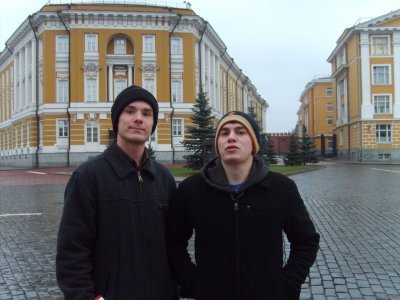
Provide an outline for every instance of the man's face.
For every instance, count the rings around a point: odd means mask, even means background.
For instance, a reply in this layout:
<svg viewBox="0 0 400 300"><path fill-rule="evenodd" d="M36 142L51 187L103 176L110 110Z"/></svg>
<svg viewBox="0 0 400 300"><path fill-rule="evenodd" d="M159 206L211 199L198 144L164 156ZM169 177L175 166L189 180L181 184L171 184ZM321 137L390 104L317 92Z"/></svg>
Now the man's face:
<svg viewBox="0 0 400 300"><path fill-rule="evenodd" d="M148 139L150 137L154 120L153 119L153 112L151 106L146 102L138 100L131 103L125 107L120 116L118 124L118 132L117 141L120 142L134 144L144 144Z"/></svg>
<svg viewBox="0 0 400 300"><path fill-rule="evenodd" d="M252 158L253 154L252 153L253 147L251 138L246 129L242 124L235 122L224 124L224 126L221 129L217 140L219 153L222 161L226 163L240 163Z"/></svg>

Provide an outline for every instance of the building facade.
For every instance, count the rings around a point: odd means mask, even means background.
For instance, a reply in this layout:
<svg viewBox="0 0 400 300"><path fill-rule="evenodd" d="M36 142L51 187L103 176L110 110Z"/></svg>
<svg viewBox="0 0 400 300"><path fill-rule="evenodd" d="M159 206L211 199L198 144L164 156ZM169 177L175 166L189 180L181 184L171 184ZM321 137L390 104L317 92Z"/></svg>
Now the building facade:
<svg viewBox="0 0 400 300"><path fill-rule="evenodd" d="M365 22L359 23L345 30L339 38L336 46L328 59L332 67L333 88L336 93L336 107L337 113L333 131L336 136L338 156L341 159L355 161L400 161L400 9Z"/></svg>
<svg viewBox="0 0 400 300"><path fill-rule="evenodd" d="M181 161L184 151L181 142L185 136L185 128L191 125L190 118L194 101L201 89L206 92L216 120L229 110L247 111L248 107L252 107L259 121L266 127L265 113L268 106L251 81L228 54L227 47L209 23L205 21L188 6L175 7L139 5L126 0L119 4L103 1L101 5L80 3L51 4L51 1L40 10L27 18L7 41L5 49L0 53L0 166L46 167L63 166L75 166L103 151L109 144L113 136L110 111L114 99L121 90L132 84L143 86L158 98L160 110L158 128L149 142L158 160L166 162Z"/></svg>
<svg viewBox="0 0 400 300"><path fill-rule="evenodd" d="M335 155L335 141L333 131L336 118L336 113L335 96L332 78L328 77L321 77L308 82L300 97L300 107L298 111L298 135L302 137L302 127L305 126L307 133L314 140L315 150L318 152L315 154L325 157L329 157Z"/></svg>

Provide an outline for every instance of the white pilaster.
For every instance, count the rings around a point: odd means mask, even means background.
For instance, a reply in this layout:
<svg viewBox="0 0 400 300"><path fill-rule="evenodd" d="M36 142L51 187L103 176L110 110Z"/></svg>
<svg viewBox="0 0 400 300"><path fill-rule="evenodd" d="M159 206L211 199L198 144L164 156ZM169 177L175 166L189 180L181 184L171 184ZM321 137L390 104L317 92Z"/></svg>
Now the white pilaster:
<svg viewBox="0 0 400 300"><path fill-rule="evenodd" d="M29 81L29 48L27 45L24 47L25 51L25 57L24 61L25 67L25 75L24 93L25 97L24 98L24 102L22 107L26 107L31 101L29 98L29 88L30 90Z"/></svg>
<svg viewBox="0 0 400 300"><path fill-rule="evenodd" d="M31 102L33 105L36 101L36 83L38 79L37 80L36 73L36 41L34 38L31 42L31 52L32 70L32 74L31 78L32 78L31 82L32 86L31 87L31 92L32 96L31 98Z"/></svg>
<svg viewBox="0 0 400 300"><path fill-rule="evenodd" d="M129 86L133 85L132 78L132 69L133 65L129 64L128 67L128 86Z"/></svg>
<svg viewBox="0 0 400 300"><path fill-rule="evenodd" d="M19 75L17 71L17 67L18 61L17 54L14 58L14 86L13 105L12 110L15 111L17 110L18 95L17 90L17 83L19 80ZM10 111L9 115L11 115L13 113ZM11 106L10 109L11 111Z"/></svg>
<svg viewBox="0 0 400 300"><path fill-rule="evenodd" d="M17 110L19 110L22 108L23 102L24 92L22 88L23 88L24 75L22 67L23 59L22 60L23 55L22 51L19 51L19 89L18 88L19 97L17 106Z"/></svg>
<svg viewBox="0 0 400 300"><path fill-rule="evenodd" d="M361 119L372 119L374 111L373 106L371 102L370 71L370 65L369 44L370 46L368 32L362 32L360 35L361 60L361 69L362 91L361 117Z"/></svg>
<svg viewBox="0 0 400 300"><path fill-rule="evenodd" d="M113 97L113 66L114 65L110 64L108 66L108 101L112 101L114 100Z"/></svg>
<svg viewBox="0 0 400 300"><path fill-rule="evenodd" d="M201 43L201 73L200 73L202 85L203 91L204 93L205 81L205 51L206 47L205 47L204 43Z"/></svg>
<svg viewBox="0 0 400 300"><path fill-rule="evenodd" d="M394 70L393 72L395 80L393 80L394 88L394 94L393 113L393 117L396 118L400 118L400 79L399 81L400 73L400 31L395 31L393 34L393 50L394 66Z"/></svg>

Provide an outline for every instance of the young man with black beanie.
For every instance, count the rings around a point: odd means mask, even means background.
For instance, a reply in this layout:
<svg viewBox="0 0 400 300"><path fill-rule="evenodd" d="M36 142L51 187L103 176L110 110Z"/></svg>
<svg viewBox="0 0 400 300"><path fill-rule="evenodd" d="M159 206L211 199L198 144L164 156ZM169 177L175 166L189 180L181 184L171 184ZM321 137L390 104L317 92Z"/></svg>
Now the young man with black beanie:
<svg viewBox="0 0 400 300"><path fill-rule="evenodd" d="M174 289L166 256L165 237L165 219L170 200L175 192L176 184L168 169L150 158L144 144L155 130L158 120L158 102L151 93L139 86L130 86L121 92L114 101L111 111L112 124L116 140L102 154L78 167L71 177L66 188L64 208L59 230L56 261L56 270L58 283L66 299L107 299L130 299L147 300L174 299Z"/></svg>
<svg viewBox="0 0 400 300"><path fill-rule="evenodd" d="M315 260L319 245L319 234L317 233L294 182L285 176L270 171L256 155L260 145L260 135L258 126L255 120L245 113L234 111L223 116L218 124L215 137L215 148L218 156L207 163L198 174L192 176L180 183L169 210L167 220L167 247L169 261L173 277L181 287L181 296L204 300L258 300L299 299L301 286ZM188 241L192 235L195 231L195 263L192 262L187 250ZM283 231L291 244L288 260L283 262Z"/></svg>

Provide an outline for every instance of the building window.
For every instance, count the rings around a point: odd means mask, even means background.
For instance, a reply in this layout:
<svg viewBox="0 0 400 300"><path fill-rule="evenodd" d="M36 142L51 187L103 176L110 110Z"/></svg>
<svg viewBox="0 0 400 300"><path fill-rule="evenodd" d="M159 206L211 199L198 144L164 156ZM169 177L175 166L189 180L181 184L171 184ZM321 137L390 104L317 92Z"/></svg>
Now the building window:
<svg viewBox="0 0 400 300"><path fill-rule="evenodd" d="M155 91L155 82L154 78L145 78L143 84L143 88L145 89L155 96L156 96Z"/></svg>
<svg viewBox="0 0 400 300"><path fill-rule="evenodd" d="M328 102L326 105L326 111L328 112L332 112L333 110L333 103L332 102Z"/></svg>
<svg viewBox="0 0 400 300"><path fill-rule="evenodd" d="M68 120L57 120L57 137L60 138L67 138L69 135Z"/></svg>
<svg viewBox="0 0 400 300"><path fill-rule="evenodd" d="M114 82L114 100L118 96L120 92L126 88L127 88L127 79L115 79Z"/></svg>
<svg viewBox="0 0 400 300"><path fill-rule="evenodd" d="M155 35L144 35L143 38L143 52L146 53L155 53Z"/></svg>
<svg viewBox="0 0 400 300"><path fill-rule="evenodd" d="M69 80L65 78L61 78L63 79L57 79L57 103L66 103L68 102L69 92Z"/></svg>
<svg viewBox="0 0 400 300"><path fill-rule="evenodd" d="M85 34L85 52L96 52L98 51L97 44L97 34Z"/></svg>
<svg viewBox="0 0 400 300"><path fill-rule="evenodd" d="M381 160L390 160L391 158L391 154L389 153L382 153L378 154L378 159Z"/></svg>
<svg viewBox="0 0 400 300"><path fill-rule="evenodd" d="M332 88L326 88L326 96L332 96Z"/></svg>
<svg viewBox="0 0 400 300"><path fill-rule="evenodd" d="M178 37L172 37L171 40L171 54L176 55L181 55L183 53L182 48L182 38Z"/></svg>
<svg viewBox="0 0 400 300"><path fill-rule="evenodd" d="M89 143L98 143L98 122L95 120L88 120L86 124L86 142Z"/></svg>
<svg viewBox="0 0 400 300"><path fill-rule="evenodd" d="M373 68L373 84L376 85L389 85L391 84L390 69L390 65L375 65L371 68Z"/></svg>
<svg viewBox="0 0 400 300"><path fill-rule="evenodd" d="M86 102L97 102L98 99L97 94L97 78L93 77L87 77L86 80Z"/></svg>
<svg viewBox="0 0 400 300"><path fill-rule="evenodd" d="M182 79L173 79L171 83L172 89L172 101L175 103L182 103L183 101L183 84Z"/></svg>
<svg viewBox="0 0 400 300"><path fill-rule="evenodd" d="M391 112L391 105L390 96L388 95L375 95L373 96L374 104L374 110L375 114L390 114Z"/></svg>
<svg viewBox="0 0 400 300"><path fill-rule="evenodd" d="M182 136L183 128L182 129L183 125L182 124L183 120L178 118L176 119L172 119L172 135L175 137L180 137Z"/></svg>
<svg viewBox="0 0 400 300"><path fill-rule="evenodd" d="M122 55L126 54L126 38L120 37L116 37L114 41L114 54L122 54Z"/></svg>
<svg viewBox="0 0 400 300"><path fill-rule="evenodd" d="M69 39L67 35L57 35L56 38L56 53L68 53L69 51Z"/></svg>
<svg viewBox="0 0 400 300"><path fill-rule="evenodd" d="M376 125L376 142L379 143L390 143L392 139L391 138L391 125Z"/></svg>
<svg viewBox="0 0 400 300"><path fill-rule="evenodd" d="M333 123L333 117L332 116L328 116L327 119L327 124L332 125Z"/></svg>
<svg viewBox="0 0 400 300"><path fill-rule="evenodd" d="M371 36L371 55L374 56L385 56L390 54L389 40L389 36Z"/></svg>

